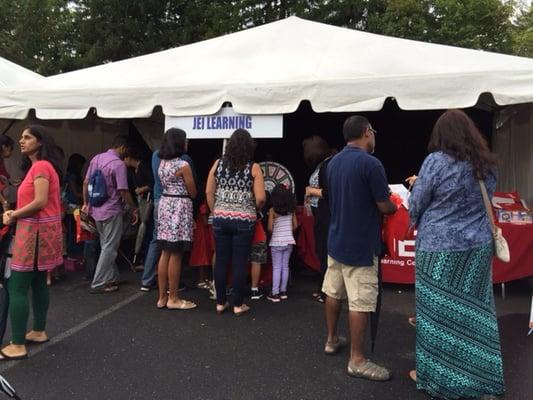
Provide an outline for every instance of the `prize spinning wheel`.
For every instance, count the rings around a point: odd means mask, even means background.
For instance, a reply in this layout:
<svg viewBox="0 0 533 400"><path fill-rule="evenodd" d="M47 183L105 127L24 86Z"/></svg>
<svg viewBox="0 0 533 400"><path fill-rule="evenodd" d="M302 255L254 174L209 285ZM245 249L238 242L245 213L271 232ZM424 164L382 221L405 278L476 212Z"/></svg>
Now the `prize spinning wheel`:
<svg viewBox="0 0 533 400"><path fill-rule="evenodd" d="M294 180L287 168L280 164L275 162L268 161L259 163L263 173L264 179L265 188L268 192L272 192L272 191L276 185L284 185L294 193L295 189Z"/></svg>

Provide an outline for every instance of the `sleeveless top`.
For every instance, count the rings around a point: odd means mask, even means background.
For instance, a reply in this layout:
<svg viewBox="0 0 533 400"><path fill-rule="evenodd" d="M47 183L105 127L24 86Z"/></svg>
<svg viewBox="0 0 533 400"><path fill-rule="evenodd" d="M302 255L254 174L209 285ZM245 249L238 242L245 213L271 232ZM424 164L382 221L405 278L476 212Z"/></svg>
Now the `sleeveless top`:
<svg viewBox="0 0 533 400"><path fill-rule="evenodd" d="M282 246L295 245L295 240L293 235L292 224L292 213L285 215L277 215L273 222L273 229L270 244L271 247Z"/></svg>
<svg viewBox="0 0 533 400"><path fill-rule="evenodd" d="M221 157L215 172L216 187L215 196L215 203L213 215L213 220L231 220L249 222L254 222L256 219L256 207L253 189L252 163L250 162L241 170L233 172L227 167L227 160Z"/></svg>
<svg viewBox="0 0 533 400"><path fill-rule="evenodd" d="M313 187L314 188L320 188L319 183L319 174L322 163L320 163L315 169L311 175L309 179L309 186ZM310 196L309 198L309 202L312 208L313 207L318 208L319 197L315 196Z"/></svg>

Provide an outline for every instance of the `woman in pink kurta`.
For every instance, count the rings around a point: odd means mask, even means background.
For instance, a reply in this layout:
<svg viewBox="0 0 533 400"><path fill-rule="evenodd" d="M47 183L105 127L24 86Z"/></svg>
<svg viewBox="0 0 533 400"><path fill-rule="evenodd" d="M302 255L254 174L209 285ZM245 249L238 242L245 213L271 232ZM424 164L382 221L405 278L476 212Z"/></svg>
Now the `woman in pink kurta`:
<svg viewBox="0 0 533 400"><path fill-rule="evenodd" d="M49 298L46 282L46 272L62 263L62 235L59 166L57 147L51 138L44 134L42 128L35 126L30 126L23 131L20 142L22 157L22 168L25 175L17 194L17 206L15 210L6 211L3 215L3 222L7 225L16 223L16 231L12 249L11 275L8 282L8 288L10 300L9 309L12 331L12 343L0 350L0 361L27 358L26 342L43 343L49 340L45 330ZM26 333L26 328L29 311L28 293L31 286L32 291L33 321L33 329Z"/></svg>

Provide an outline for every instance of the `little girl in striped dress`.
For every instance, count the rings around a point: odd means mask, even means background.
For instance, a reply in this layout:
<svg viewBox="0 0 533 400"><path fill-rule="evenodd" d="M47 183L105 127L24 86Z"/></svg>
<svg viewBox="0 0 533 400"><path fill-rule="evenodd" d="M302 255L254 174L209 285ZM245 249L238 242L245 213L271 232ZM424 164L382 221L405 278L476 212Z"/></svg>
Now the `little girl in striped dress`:
<svg viewBox="0 0 533 400"><path fill-rule="evenodd" d="M273 207L269 210L268 231L272 234L270 244L272 259L273 272L272 291L266 298L273 302L279 302L288 298L287 291L287 286L289 275L289 261L293 246L295 243L293 233L297 226L297 222L295 213L296 203L293 195L291 191L283 186L279 185L273 189L271 196Z"/></svg>

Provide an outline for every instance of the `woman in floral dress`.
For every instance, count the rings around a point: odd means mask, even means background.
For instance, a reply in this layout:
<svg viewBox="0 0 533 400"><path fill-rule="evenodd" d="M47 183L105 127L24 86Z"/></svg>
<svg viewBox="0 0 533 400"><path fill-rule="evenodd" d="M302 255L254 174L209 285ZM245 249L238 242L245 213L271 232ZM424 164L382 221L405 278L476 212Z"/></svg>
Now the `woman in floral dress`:
<svg viewBox="0 0 533 400"><path fill-rule="evenodd" d="M158 270L159 299L157 303L157 308L179 309L183 310L195 308L197 304L178 298L178 291L183 253L191 249L193 236L193 208L192 199L196 196L197 192L191 167L188 163L180 158L186 150L186 133L180 129L172 128L165 132L160 150L158 154L161 161L158 172L162 188L162 194L159 202L158 213L157 239L162 251L159 261Z"/></svg>

